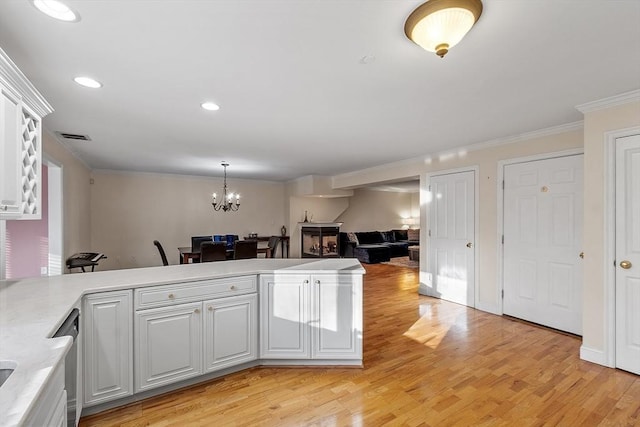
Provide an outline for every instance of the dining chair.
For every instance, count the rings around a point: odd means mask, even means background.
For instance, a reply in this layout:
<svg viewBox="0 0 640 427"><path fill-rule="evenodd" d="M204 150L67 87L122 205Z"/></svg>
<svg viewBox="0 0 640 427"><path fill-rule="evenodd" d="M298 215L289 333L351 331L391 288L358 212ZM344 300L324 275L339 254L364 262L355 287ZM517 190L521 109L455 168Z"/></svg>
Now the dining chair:
<svg viewBox="0 0 640 427"><path fill-rule="evenodd" d="M162 246L158 240L154 240L153 242L154 244L157 248L159 252L164 266L168 266L169 265L168 262L165 252Z"/></svg>
<svg viewBox="0 0 640 427"><path fill-rule="evenodd" d="M257 240L237 240L234 244L234 259L242 259L257 258Z"/></svg>
<svg viewBox="0 0 640 427"><path fill-rule="evenodd" d="M222 261L226 260L226 244L223 242L201 242L200 253L200 261L203 262Z"/></svg>
<svg viewBox="0 0 640 427"><path fill-rule="evenodd" d="M268 241L266 254L266 258L271 258L275 257L275 253L277 249L277 247L281 240L279 236L271 236Z"/></svg>
<svg viewBox="0 0 640 427"><path fill-rule="evenodd" d="M201 244L205 242L212 242L213 240L213 236L192 236L191 238L192 252L196 253L200 253ZM192 262L196 263L200 262L200 258L198 257L194 257Z"/></svg>

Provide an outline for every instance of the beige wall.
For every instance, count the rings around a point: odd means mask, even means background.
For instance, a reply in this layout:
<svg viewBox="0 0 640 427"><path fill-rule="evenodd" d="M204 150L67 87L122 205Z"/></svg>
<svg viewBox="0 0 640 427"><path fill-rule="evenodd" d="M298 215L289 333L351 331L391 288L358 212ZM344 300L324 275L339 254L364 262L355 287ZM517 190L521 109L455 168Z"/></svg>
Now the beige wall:
<svg viewBox="0 0 640 427"><path fill-rule="evenodd" d="M289 216L290 222L288 227L290 238L290 257L295 258L300 257L301 236L300 233L300 224L304 219L305 209L307 212L309 221L318 222L333 222L349 207L349 198L343 197L330 198L322 197L301 197L291 196L289 199Z"/></svg>
<svg viewBox="0 0 640 427"><path fill-rule="evenodd" d="M263 235L279 234L285 218L284 183L264 181L231 179L229 183L230 190L241 194L241 206L238 212L215 212L210 204L212 192L222 193L223 179L174 175L96 171L93 175L94 181L91 192L91 214L92 222L91 237L92 247L106 254L109 258L100 263L100 270L161 265L161 259L152 241L158 239L164 247L170 264L177 264L179 260L177 246L191 246L190 237L195 235L238 234L241 238L253 232Z"/></svg>
<svg viewBox="0 0 640 427"><path fill-rule="evenodd" d="M606 161L605 150L605 132L640 126L640 101L616 107L587 113L586 112L584 122L585 178L584 238L585 266L583 321L583 348L591 352L593 356L601 352L604 359L604 353L612 350L607 348L607 338L609 321L607 315L607 299L605 260L605 245L607 237L605 233L605 168Z"/></svg>
<svg viewBox="0 0 640 427"><path fill-rule="evenodd" d="M412 216L412 201L416 193L381 191L377 191L369 189L356 189L354 194L350 199L348 209L339 216L336 221L343 222L342 231L369 231L399 229L407 222L402 220Z"/></svg>
<svg viewBox="0 0 640 427"><path fill-rule="evenodd" d="M57 141L55 137L44 130L43 135L43 149L45 157L60 165L62 169L63 189L63 261L69 256L75 253L92 250L91 241L90 186L90 170Z"/></svg>
<svg viewBox="0 0 640 427"><path fill-rule="evenodd" d="M373 169L365 170L361 176L356 172L336 177L335 182L341 182L349 187L355 184L382 182L394 179L394 169L397 178L419 174L424 187L426 174L441 171L477 166L479 170L479 201L477 206L479 219L477 226L478 239L476 243L478 258L475 262L478 266L478 277L477 308L491 312L501 313L497 267L498 263L497 185L498 161L546 153L558 152L582 147L583 131L574 125L575 130L566 131L558 134L529 139L524 141L484 148L477 147L473 151L461 150L447 154L427 156L410 161L387 165L381 168L379 174ZM426 241L427 225L427 207L423 200L420 215L421 241ZM421 283L424 287L427 276L425 258L425 252L421 256Z"/></svg>

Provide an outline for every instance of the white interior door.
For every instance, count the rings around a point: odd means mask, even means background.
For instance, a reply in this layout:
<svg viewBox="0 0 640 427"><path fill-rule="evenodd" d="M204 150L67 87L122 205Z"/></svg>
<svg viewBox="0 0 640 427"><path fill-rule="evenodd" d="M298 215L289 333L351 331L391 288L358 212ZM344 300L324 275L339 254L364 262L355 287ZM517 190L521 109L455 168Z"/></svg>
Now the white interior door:
<svg viewBox="0 0 640 427"><path fill-rule="evenodd" d="M466 171L464 172L433 176L430 180L430 188L432 199L430 203L429 226L430 242L428 252L429 266L432 276L431 287L426 290L429 295L466 305L475 308L475 251L474 247L475 231L475 171Z"/></svg>
<svg viewBox="0 0 640 427"><path fill-rule="evenodd" d="M583 203L583 155L576 155L507 165L504 168L504 185L503 310L505 314L579 335L582 333L582 266L580 257L582 241Z"/></svg>
<svg viewBox="0 0 640 427"><path fill-rule="evenodd" d="M616 367L629 371L640 375L640 134L617 139L616 144L616 292Z"/></svg>

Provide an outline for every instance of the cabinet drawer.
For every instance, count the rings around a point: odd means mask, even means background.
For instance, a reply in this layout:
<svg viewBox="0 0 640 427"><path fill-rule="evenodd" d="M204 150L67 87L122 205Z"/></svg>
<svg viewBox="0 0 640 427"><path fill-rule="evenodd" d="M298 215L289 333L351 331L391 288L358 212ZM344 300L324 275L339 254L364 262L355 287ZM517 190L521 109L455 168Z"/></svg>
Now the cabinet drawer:
<svg viewBox="0 0 640 427"><path fill-rule="evenodd" d="M135 290L135 308L136 310L170 305L207 299L252 293L257 292L257 280L256 276L242 276L237 277L190 282L176 284L142 288Z"/></svg>

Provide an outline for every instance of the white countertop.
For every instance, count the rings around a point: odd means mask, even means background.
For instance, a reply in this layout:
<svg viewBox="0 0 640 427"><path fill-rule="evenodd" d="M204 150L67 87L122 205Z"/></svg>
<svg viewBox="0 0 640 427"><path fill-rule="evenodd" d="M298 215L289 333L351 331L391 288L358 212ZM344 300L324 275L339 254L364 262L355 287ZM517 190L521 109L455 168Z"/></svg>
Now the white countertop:
<svg viewBox="0 0 640 427"><path fill-rule="evenodd" d="M84 295L99 292L242 275L278 273L321 273L364 274L365 270L356 259L272 259L244 260L106 271L102 272L68 274L59 276L16 280L0 281L0 368L10 367L16 369L0 389L0 425L19 425L38 398L56 366L63 361L65 355L72 342L71 337L50 338Z"/></svg>

